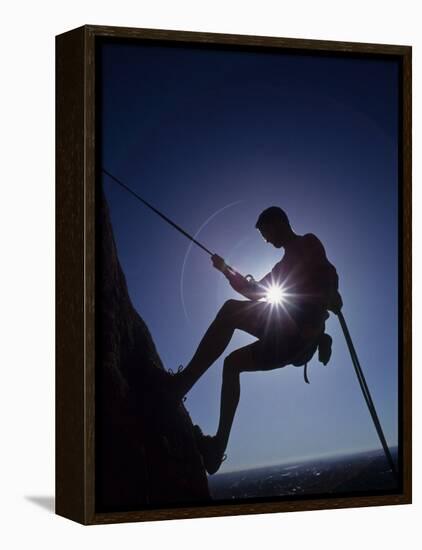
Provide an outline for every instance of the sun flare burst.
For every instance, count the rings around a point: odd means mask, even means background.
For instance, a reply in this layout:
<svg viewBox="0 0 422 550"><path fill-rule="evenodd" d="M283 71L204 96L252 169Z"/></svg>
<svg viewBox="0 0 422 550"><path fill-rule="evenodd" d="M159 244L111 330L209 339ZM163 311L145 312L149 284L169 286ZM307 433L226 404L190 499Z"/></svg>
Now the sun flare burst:
<svg viewBox="0 0 422 550"><path fill-rule="evenodd" d="M267 289L266 300L268 303L275 305L280 305L285 299L286 295L283 289L280 285L274 284L273 284Z"/></svg>

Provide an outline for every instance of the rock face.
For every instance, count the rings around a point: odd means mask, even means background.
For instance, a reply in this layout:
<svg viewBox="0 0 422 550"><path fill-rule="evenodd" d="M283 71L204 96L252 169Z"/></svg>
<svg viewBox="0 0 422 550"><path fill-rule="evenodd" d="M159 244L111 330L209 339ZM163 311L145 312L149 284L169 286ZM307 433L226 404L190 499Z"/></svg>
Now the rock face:
<svg viewBox="0 0 422 550"><path fill-rule="evenodd" d="M175 402L163 391L161 382L166 375L147 326L133 307L128 292L125 277L118 259L106 199L101 194L97 214L97 305L96 416L96 511L124 511L180 505L191 505L210 502L210 498L205 470L194 442L191 419L183 404Z"/></svg>

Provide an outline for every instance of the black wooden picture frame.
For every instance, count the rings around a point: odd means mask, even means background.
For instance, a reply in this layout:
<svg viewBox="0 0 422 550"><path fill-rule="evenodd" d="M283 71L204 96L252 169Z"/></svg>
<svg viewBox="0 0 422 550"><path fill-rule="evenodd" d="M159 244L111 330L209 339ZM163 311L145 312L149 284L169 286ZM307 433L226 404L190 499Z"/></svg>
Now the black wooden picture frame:
<svg viewBox="0 0 422 550"><path fill-rule="evenodd" d="M56 513L85 525L124 522L219 516L401 504L411 503L412 450L411 443L412 420L411 415L411 350L412 346L411 291L411 46L354 43L251 36L96 26L87 25L56 36ZM96 334L102 295L98 290L98 220L102 215L102 199L99 193L98 131L99 115L97 102L96 71L98 44L103 41L147 41L169 45L186 44L190 46L231 48L265 52L304 52L317 55L360 56L369 59L380 57L398 60L400 68L398 211L399 215L399 363L399 417L400 425L398 467L398 491L374 494L274 499L216 503L211 501L197 505L155 506L133 509L133 491L128 491L128 506L99 506L103 493L99 492L98 443L100 428L96 371L98 355Z"/></svg>

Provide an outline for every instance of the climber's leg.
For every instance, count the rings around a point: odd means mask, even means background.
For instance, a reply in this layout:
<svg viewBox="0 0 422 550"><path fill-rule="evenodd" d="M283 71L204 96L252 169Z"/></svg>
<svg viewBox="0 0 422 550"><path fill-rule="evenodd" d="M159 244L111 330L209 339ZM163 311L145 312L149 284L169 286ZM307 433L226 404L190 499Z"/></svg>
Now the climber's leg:
<svg viewBox="0 0 422 550"><path fill-rule="evenodd" d="M260 313L264 304L250 301L228 300L222 307L204 335L192 359L182 372L177 374L177 388L176 392L180 395L187 393L196 382L205 372L220 356L224 352L232 337L236 328L258 337L260 333L259 329Z"/></svg>
<svg viewBox="0 0 422 550"><path fill-rule="evenodd" d="M216 434L216 439L223 454L226 449L233 421L240 397L240 372L247 370L255 370L256 366L253 360L253 356L249 345L230 354L224 361L222 381L219 424Z"/></svg>
<svg viewBox="0 0 422 550"><path fill-rule="evenodd" d="M270 356L261 359L262 342L258 341L237 350L230 354L224 361L222 386L221 393L220 416L219 424L216 437L223 452L226 449L234 417L240 397L240 374L243 372L249 372L273 370L287 365L286 359L279 355L271 360Z"/></svg>
<svg viewBox="0 0 422 550"><path fill-rule="evenodd" d="M197 438L198 447L203 457L204 464L209 474L215 473L219 468L222 462L224 453L227 446L232 425L240 397L240 374L243 372L250 372L262 370L270 370L282 367L287 363L278 357L273 359L261 356L262 346L262 342L258 341L237 350L230 354L224 361L222 386L221 393L220 416L218 428L215 436L210 436L198 435Z"/></svg>

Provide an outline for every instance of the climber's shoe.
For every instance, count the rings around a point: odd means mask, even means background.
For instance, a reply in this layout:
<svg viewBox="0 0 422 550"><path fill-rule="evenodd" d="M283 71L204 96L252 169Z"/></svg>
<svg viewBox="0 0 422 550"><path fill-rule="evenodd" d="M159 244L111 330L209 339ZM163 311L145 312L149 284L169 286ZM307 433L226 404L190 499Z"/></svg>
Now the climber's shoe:
<svg viewBox="0 0 422 550"><path fill-rule="evenodd" d="M171 368L167 370L168 377L167 382L167 389L175 399L186 401L185 393L187 393L183 390L181 382L181 373L183 370L183 365L179 365L179 367L175 373Z"/></svg>
<svg viewBox="0 0 422 550"><path fill-rule="evenodd" d="M201 428L196 424L194 427L194 434L197 447L202 457L204 466L208 474L214 474L220 467L223 461L228 457L220 447L219 442L216 436L203 435Z"/></svg>

